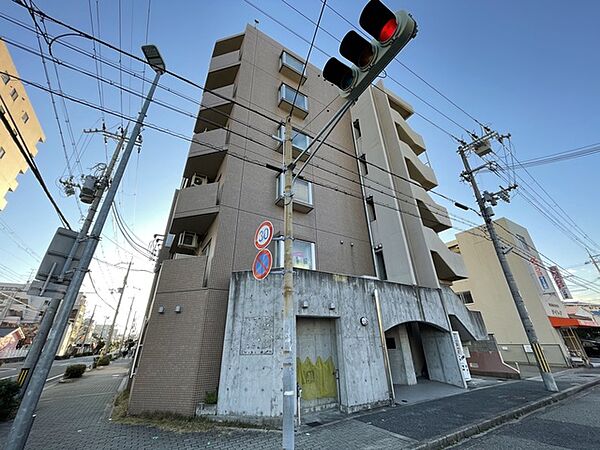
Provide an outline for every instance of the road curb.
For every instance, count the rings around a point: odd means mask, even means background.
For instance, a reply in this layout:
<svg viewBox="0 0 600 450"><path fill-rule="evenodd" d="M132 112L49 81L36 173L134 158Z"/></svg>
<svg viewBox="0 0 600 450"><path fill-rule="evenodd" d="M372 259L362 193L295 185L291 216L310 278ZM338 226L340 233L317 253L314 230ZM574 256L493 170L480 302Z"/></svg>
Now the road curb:
<svg viewBox="0 0 600 450"><path fill-rule="evenodd" d="M582 391L600 384L600 378L591 382L572 387L565 390L526 404L522 406L502 413L494 417L466 426L440 437L426 441L411 448L415 450L435 450L444 448L457 443L465 439L489 430L507 422L545 407L551 404L559 402Z"/></svg>

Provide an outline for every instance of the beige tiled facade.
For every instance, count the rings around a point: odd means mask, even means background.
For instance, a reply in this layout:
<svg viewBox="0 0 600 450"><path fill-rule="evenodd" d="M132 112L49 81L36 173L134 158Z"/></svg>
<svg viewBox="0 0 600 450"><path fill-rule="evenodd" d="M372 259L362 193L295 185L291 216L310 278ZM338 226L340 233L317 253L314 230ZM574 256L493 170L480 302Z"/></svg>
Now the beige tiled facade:
<svg viewBox="0 0 600 450"><path fill-rule="evenodd" d="M277 172L272 169L282 167L281 143L271 136L279 134L279 125L263 116L283 121L291 108L288 102L279 100L283 84L295 90L301 80L299 91L308 101L293 110L293 127L313 137L343 104L336 88L322 78L321 70L309 64L304 78L286 62L302 59L250 25L244 33L216 41L205 86L213 92L204 94L183 176L182 188L176 194L168 222L162 264L155 280L155 289L149 303L144 334L136 362L130 402L130 412L165 410L191 415L209 392L217 392L230 281L233 272L249 271L257 251L253 244L256 227L266 218L273 223L276 236L283 232L283 209L278 201ZM435 175L418 157L424 150L423 139L404 122L412 113L410 107L391 94L371 90L341 121L314 158L303 174L304 179L312 182L312 205L301 205L294 215L294 238L314 244L314 270L356 276L375 276L374 243L382 243L390 281L435 287L462 277L464 269L454 254L427 239L425 234L450 227L446 212L424 192L436 185ZM370 140L363 150L383 165L425 186L391 180L382 172L360 173L356 156L362 143L354 133L353 123L364 119L364 134L375 133L379 140ZM367 205L361 188L383 182L393 196L380 201L402 207L388 215L387 208L376 206L381 215L374 221L367 220ZM277 242L272 242L269 247L277 259ZM375 129L368 126L367 120L376 121ZM378 114L370 115L369 108L378 108ZM185 237L192 246L179 245ZM262 114L249 111L241 106L249 106ZM384 158L394 158L393 163L386 165ZM420 211L427 213L427 220L421 220ZM441 263L433 262L438 253ZM393 200L401 196L404 202ZM394 236L388 240L390 229ZM416 264L424 266L415 271Z"/></svg>
<svg viewBox="0 0 600 450"><path fill-rule="evenodd" d="M0 42L0 111L4 111L5 117L22 140L33 156L37 154L37 143L45 141L45 136L22 83L10 75L19 76L6 45L1 39ZM0 210L4 209L7 203L6 194L15 190L18 185L17 176L27 170L28 166L20 151L3 123L0 126Z"/></svg>

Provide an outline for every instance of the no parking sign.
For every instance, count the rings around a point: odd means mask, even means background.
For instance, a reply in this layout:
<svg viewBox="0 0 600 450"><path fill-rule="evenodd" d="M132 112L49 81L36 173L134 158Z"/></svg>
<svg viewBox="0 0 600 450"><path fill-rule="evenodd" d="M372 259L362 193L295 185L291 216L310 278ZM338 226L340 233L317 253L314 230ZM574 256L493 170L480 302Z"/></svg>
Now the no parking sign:
<svg viewBox="0 0 600 450"><path fill-rule="evenodd" d="M271 222L265 219L257 228L254 239L254 244L256 248L260 250L256 256L252 266L252 272L255 279L260 280L264 279L270 272L272 267L273 259L271 252L266 248L271 242L273 235L273 226Z"/></svg>

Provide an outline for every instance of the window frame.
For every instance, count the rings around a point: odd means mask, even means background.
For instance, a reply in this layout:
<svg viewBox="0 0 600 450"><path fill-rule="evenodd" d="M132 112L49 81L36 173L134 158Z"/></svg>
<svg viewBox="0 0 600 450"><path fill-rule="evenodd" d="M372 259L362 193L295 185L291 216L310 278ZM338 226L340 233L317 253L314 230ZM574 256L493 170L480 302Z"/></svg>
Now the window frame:
<svg viewBox="0 0 600 450"><path fill-rule="evenodd" d="M467 305L468 304L474 304L475 302L471 291L467 290L468 291L463 291L457 292L457 294L461 300L463 304ZM467 301L467 294L470 299L470 301Z"/></svg>
<svg viewBox="0 0 600 450"><path fill-rule="evenodd" d="M280 56L280 65L287 67L295 72L299 75L302 75L303 70L305 62L301 60L285 50L283 50ZM301 66L300 70L299 70L287 61L288 58L296 62Z"/></svg>
<svg viewBox="0 0 600 450"><path fill-rule="evenodd" d="M275 261L276 267L281 268L284 266L284 240L276 240L275 243ZM306 270L316 270L316 258L315 243L311 241L308 241L300 239L294 239L294 243L299 242L303 243L310 244L310 252L311 264L309 269L302 268L294 265L293 268L300 268ZM294 251L292 248L292 254Z"/></svg>
<svg viewBox="0 0 600 450"><path fill-rule="evenodd" d="M294 93L295 95L296 90L290 86L283 82L280 86L278 93L279 98L279 102L285 101L287 103L297 108L298 108L307 113L309 112L309 100L308 96L297 90L298 94L296 97L296 104L292 104ZM288 100L284 95L284 90L288 90L287 89L291 90L292 95L292 99ZM303 104L299 104L298 102L302 97L304 100Z"/></svg>
<svg viewBox="0 0 600 450"><path fill-rule="evenodd" d="M19 96L18 91L13 87L9 94L13 102L17 100Z"/></svg>
<svg viewBox="0 0 600 450"><path fill-rule="evenodd" d="M29 120L30 118L27 112L24 112L21 117L22 121L26 124Z"/></svg>
<svg viewBox="0 0 600 450"><path fill-rule="evenodd" d="M292 147L297 150L302 151L306 150L311 143L311 137L306 134L294 128L292 130ZM294 144L294 138L300 136L305 137L306 143L306 147L302 148ZM278 131L278 136L282 143L282 145L285 138L285 124L280 124ZM310 154L310 148L307 152L307 154Z"/></svg>
<svg viewBox="0 0 600 450"><path fill-rule="evenodd" d="M292 191L295 195L294 186L297 182L306 183L308 190L308 201L302 200L303 199L298 200L294 195L294 203L298 202L304 205L309 206L314 208L313 183L303 178L298 177L294 182L292 186ZM277 196L276 200L283 198L284 191L285 187L285 174L281 173L277 178Z"/></svg>
<svg viewBox="0 0 600 450"><path fill-rule="evenodd" d="M0 159L1 159L5 156L6 152L4 148L0 146Z"/></svg>
<svg viewBox="0 0 600 450"><path fill-rule="evenodd" d="M4 73L2 73L1 76L2 80L5 85L9 83L11 79L11 78L8 74Z"/></svg>

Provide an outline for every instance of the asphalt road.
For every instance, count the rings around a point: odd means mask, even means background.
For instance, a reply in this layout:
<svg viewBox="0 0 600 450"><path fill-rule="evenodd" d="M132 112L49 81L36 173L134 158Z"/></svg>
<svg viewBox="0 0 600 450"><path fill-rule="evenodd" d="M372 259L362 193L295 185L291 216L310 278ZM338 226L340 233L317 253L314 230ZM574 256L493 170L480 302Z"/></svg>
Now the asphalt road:
<svg viewBox="0 0 600 450"><path fill-rule="evenodd" d="M474 438L452 448L457 449L477 449L504 450L525 449L529 450L568 449L595 449L600 448L600 385L568 399L553 406Z"/></svg>
<svg viewBox="0 0 600 450"><path fill-rule="evenodd" d="M47 383L56 380L58 380L65 370L66 366L73 364L83 363L88 365L92 363L93 357L89 356L83 357L73 358L66 360L55 360L51 368L47 379ZM23 364L21 361L16 363L7 363L0 366L0 380L14 378L18 375Z"/></svg>

